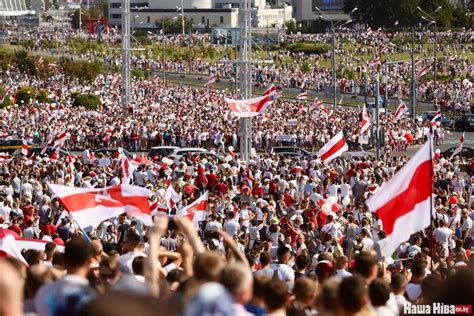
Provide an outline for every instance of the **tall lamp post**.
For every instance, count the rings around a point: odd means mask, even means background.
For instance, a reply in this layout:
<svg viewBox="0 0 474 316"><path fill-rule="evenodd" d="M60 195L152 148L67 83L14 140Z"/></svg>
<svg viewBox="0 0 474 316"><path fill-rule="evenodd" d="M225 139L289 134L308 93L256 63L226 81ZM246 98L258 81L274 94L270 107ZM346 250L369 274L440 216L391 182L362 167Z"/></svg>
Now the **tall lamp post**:
<svg viewBox="0 0 474 316"><path fill-rule="evenodd" d="M183 0L181 0L181 7L176 7L176 8L178 12L180 11L182 27L182 34L184 37L185 33L185 18L184 9Z"/></svg>
<svg viewBox="0 0 474 316"><path fill-rule="evenodd" d="M417 9L423 14L425 14L420 17L424 20L427 21L429 25L433 24L434 26L434 51L433 56L434 54L433 69L433 79L434 83L433 90L435 106L437 106L437 99L436 95L437 85L437 20L432 16L443 8L439 5L430 15L418 6Z"/></svg>
<svg viewBox="0 0 474 316"><path fill-rule="evenodd" d="M333 95L333 109L336 110L337 104L337 94L336 71L336 62L335 53L336 39L335 34L337 29L348 24L353 21L350 19L346 21L339 21L338 23L334 23L334 20L329 17L329 15L320 10L318 7L315 7L319 14L319 18L327 21L331 23L332 39L332 54L331 63L332 73ZM356 6L349 14L349 16L359 9Z"/></svg>

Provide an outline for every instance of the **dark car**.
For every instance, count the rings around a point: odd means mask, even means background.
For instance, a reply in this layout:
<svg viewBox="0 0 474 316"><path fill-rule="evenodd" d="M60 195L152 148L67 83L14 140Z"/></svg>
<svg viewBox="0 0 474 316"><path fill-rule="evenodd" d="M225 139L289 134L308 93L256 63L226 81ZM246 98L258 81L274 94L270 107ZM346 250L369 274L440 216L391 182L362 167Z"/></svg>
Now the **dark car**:
<svg viewBox="0 0 474 316"><path fill-rule="evenodd" d="M273 147L273 153L279 155L286 157L307 157L309 158L314 156L314 153L311 152L307 150L294 146L281 146L277 147Z"/></svg>
<svg viewBox="0 0 474 316"><path fill-rule="evenodd" d="M454 126L455 130L467 131L474 130L474 114L465 114L455 122Z"/></svg>
<svg viewBox="0 0 474 316"><path fill-rule="evenodd" d="M108 156L112 158L117 157L118 157L118 148L105 148L107 149L102 149L96 150L94 151L96 158L98 155L99 154L103 154L104 156ZM122 149L123 153L126 157L130 159L133 158L133 155L128 151L124 149Z"/></svg>
<svg viewBox="0 0 474 316"><path fill-rule="evenodd" d="M455 156L458 156L469 159L474 158L474 148L467 147L463 147L460 153ZM457 147L452 147L442 152L441 155L443 157L449 159L456 148Z"/></svg>
<svg viewBox="0 0 474 316"><path fill-rule="evenodd" d="M149 152L148 157L153 159L155 156L164 157L165 157L171 154L174 150L179 149L179 147L173 146L155 146L157 147L152 147Z"/></svg>
<svg viewBox="0 0 474 316"><path fill-rule="evenodd" d="M0 145L0 152L3 152L11 154L15 152L17 150L21 150L23 142L23 140L21 139L9 139L11 140L6 140L1 142ZM27 142L29 150L32 146L34 145L30 142Z"/></svg>
<svg viewBox="0 0 474 316"><path fill-rule="evenodd" d="M445 129L454 129L455 122L447 117L443 114L441 114L441 116L438 120L440 123L441 121L441 126ZM431 121L434 117L436 115L436 111L429 111L422 114L423 121Z"/></svg>
<svg viewBox="0 0 474 316"><path fill-rule="evenodd" d="M51 156L56 149L51 147L46 148L45 154L41 154L43 147L36 147L28 149L28 156L30 156L34 154L36 157L51 157ZM63 157L68 155L69 153L65 150L61 148L60 148L58 153L60 157ZM21 155L21 149L17 149L13 154L13 156Z"/></svg>

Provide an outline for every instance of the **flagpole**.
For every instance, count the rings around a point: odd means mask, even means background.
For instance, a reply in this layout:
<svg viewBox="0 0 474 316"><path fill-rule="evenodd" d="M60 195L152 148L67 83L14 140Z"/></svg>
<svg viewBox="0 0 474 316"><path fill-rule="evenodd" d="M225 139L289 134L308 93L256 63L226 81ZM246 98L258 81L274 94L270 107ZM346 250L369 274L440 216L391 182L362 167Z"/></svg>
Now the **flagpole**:
<svg viewBox="0 0 474 316"><path fill-rule="evenodd" d="M434 244L433 233L434 232L433 225L433 215L434 211L433 200L433 188L434 174L433 153L433 126L430 126L428 137L430 152L430 231L429 229L430 234L429 238L430 252L430 256L433 257L434 248Z"/></svg>

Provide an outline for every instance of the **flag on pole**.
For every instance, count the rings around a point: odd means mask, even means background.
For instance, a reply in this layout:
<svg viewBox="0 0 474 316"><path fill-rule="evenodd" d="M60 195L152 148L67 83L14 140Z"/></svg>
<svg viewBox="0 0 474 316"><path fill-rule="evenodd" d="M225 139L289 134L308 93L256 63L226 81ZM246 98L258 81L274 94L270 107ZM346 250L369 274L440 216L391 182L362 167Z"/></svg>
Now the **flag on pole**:
<svg viewBox="0 0 474 316"><path fill-rule="evenodd" d="M317 152L317 156L327 163L338 157L342 155L342 153L348 150L348 147L345 140L342 130L337 134Z"/></svg>
<svg viewBox="0 0 474 316"><path fill-rule="evenodd" d="M127 155L122 154L121 157L121 163L122 179L122 183L125 184L130 184L130 181L133 180L134 172L137 168L137 167L136 163L129 160L126 156Z"/></svg>
<svg viewBox="0 0 474 316"><path fill-rule="evenodd" d="M408 111L408 108L405 103L404 103L401 99L398 107L395 113L395 118L397 121L402 118L404 114Z"/></svg>
<svg viewBox="0 0 474 316"><path fill-rule="evenodd" d="M441 111L438 110L435 114L431 121L431 125L433 126L435 125L437 120L441 118Z"/></svg>
<svg viewBox="0 0 474 316"><path fill-rule="evenodd" d="M175 191L172 185L169 185L164 195L164 198L166 202L168 209L172 209L174 205L180 201L181 200L181 196Z"/></svg>
<svg viewBox="0 0 474 316"><path fill-rule="evenodd" d="M25 156L27 156L29 147L27 142L24 138L22 141L21 150L21 154Z"/></svg>
<svg viewBox="0 0 474 316"><path fill-rule="evenodd" d="M306 91L302 91L302 92L298 94L296 98L299 100L307 100L308 96L308 93Z"/></svg>
<svg viewBox="0 0 474 316"><path fill-rule="evenodd" d="M268 96L274 95L272 94L276 93L276 88L273 83L269 88L266 89L263 95L265 96L269 95Z"/></svg>
<svg viewBox="0 0 474 316"><path fill-rule="evenodd" d="M417 72L416 76L418 77L422 77L426 75L426 74L430 72L431 68L431 66L429 65L427 65L425 66Z"/></svg>
<svg viewBox="0 0 474 316"><path fill-rule="evenodd" d="M114 217L126 212L131 214L138 218L148 225L152 224L148 199L151 192L146 189L141 187L122 184L117 186L95 189L78 188L53 184L49 184L50 191L59 198L72 217L82 229L90 226L94 227L100 224L104 220Z"/></svg>
<svg viewBox="0 0 474 316"><path fill-rule="evenodd" d="M211 76L207 82L206 82L204 86L206 86L206 87L211 85L215 83L217 81L217 77L213 75L214 76Z"/></svg>
<svg viewBox="0 0 474 316"><path fill-rule="evenodd" d="M183 208L176 213L177 216L187 216L191 221L196 222L202 221L206 219L208 200L208 192L206 191L202 196L189 205Z"/></svg>
<svg viewBox="0 0 474 316"><path fill-rule="evenodd" d="M370 127L370 119L365 105L364 103L362 110L362 117L361 126L360 135L363 135Z"/></svg>
<svg viewBox="0 0 474 316"><path fill-rule="evenodd" d="M67 132L65 131L64 131L58 135L55 139L54 141L53 148L58 147L62 147L65 141L67 140L68 136Z"/></svg>
<svg viewBox="0 0 474 316"><path fill-rule="evenodd" d="M431 221L431 211L433 208L431 195L433 191L432 186L433 182L432 157L431 141L427 141L420 149L408 162L405 166L396 173L393 178L382 186L375 195L371 196L366 203L372 213L376 213L381 220L387 237L381 241L381 251L382 257L389 258L400 244L409 239L411 235L429 226Z"/></svg>
<svg viewBox="0 0 474 316"><path fill-rule="evenodd" d="M11 88L6 88L0 98L0 103L3 103L5 100L6 96L7 96L10 89Z"/></svg>
<svg viewBox="0 0 474 316"><path fill-rule="evenodd" d="M453 152L449 159L451 160L453 157L460 153L461 153L463 146L465 133L463 131L463 133L459 140L459 143Z"/></svg>
<svg viewBox="0 0 474 316"><path fill-rule="evenodd" d="M271 103L272 102L270 96L265 96L249 99L241 100L237 100L225 98L225 100L233 113L237 117L254 117L264 112Z"/></svg>
<svg viewBox="0 0 474 316"><path fill-rule="evenodd" d="M302 82L300 87L303 91L304 90L306 85L306 80L307 82L306 77Z"/></svg>

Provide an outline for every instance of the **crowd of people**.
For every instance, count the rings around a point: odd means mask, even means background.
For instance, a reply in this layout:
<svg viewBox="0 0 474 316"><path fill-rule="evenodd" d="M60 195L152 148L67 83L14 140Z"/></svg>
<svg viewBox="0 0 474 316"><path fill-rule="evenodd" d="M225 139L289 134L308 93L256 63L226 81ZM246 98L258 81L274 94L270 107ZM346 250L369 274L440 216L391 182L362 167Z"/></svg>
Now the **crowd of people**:
<svg viewBox="0 0 474 316"><path fill-rule="evenodd" d="M1 83L12 99L22 85L44 90L52 102L44 103L34 100L0 109L0 139L23 139L41 147L62 146L66 154L51 156L27 152L0 157L0 314L13 316L25 314L50 315L245 315L388 315L411 314L417 307L441 303L447 305L474 305L474 261L472 251L474 208L474 160L458 157L434 157L434 212L431 225L400 245L390 258L382 256L381 245L386 235L383 222L364 204L411 159L393 143L423 144L431 127L439 143L446 132L440 124L387 113L380 115L386 141L380 160L363 151L368 148L360 134L362 109L332 108L313 100L296 102L279 98L253 122L253 149L249 161L242 161L237 153L239 142L239 123L225 103L224 97L238 97L232 91L188 87L164 83L158 78L132 80L131 103L126 109L120 107L120 76L115 74L101 75L90 84L70 79L59 73L46 80L26 75L12 67L1 74ZM81 227L59 197L50 190L49 184L100 191L124 183L149 189L148 201L154 225L147 225L141 218L126 212L91 226ZM313 151L318 150L342 129L352 154L346 154L329 162L313 156L284 157L272 151L283 139ZM123 147L136 152L154 147L172 145L183 147L205 147L218 155L187 154L174 160L158 155L144 159L128 157L136 168L125 178L124 155L119 149L112 153L91 154L95 149ZM95 111L73 106L71 92L95 93L103 105ZM204 214L198 218L180 215L184 209L207 194L208 198ZM298 39L315 40L309 35L298 35ZM63 134L67 140L55 144Z"/></svg>

